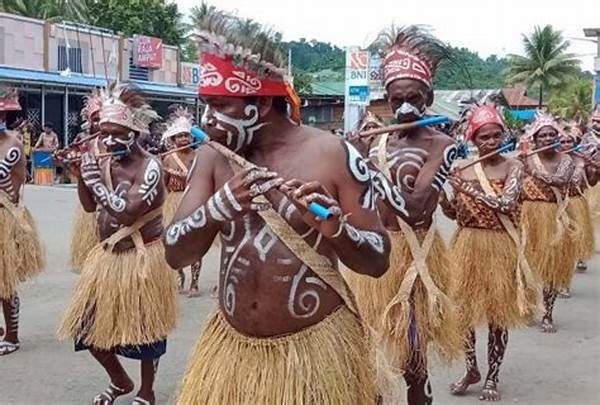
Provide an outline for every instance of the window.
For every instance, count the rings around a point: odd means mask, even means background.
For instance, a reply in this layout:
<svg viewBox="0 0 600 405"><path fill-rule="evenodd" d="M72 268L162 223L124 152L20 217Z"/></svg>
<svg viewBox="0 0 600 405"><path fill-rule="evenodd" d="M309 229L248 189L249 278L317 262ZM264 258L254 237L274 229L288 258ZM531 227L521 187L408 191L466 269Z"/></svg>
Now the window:
<svg viewBox="0 0 600 405"><path fill-rule="evenodd" d="M136 66L133 61L133 57L129 57L129 78L132 79L136 80L149 81L149 72L148 68L140 67Z"/></svg>
<svg viewBox="0 0 600 405"><path fill-rule="evenodd" d="M67 70L68 67L71 72L79 73L83 73L82 60L82 55L81 48L71 47L68 48L68 58L67 55L67 47L63 45L58 45L58 70L61 71Z"/></svg>

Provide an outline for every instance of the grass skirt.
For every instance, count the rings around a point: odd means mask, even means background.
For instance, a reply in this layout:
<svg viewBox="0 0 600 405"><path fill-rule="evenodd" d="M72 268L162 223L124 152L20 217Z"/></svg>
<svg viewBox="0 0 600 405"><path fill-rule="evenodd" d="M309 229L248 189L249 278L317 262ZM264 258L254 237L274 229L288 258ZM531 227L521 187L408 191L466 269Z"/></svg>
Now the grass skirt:
<svg viewBox="0 0 600 405"><path fill-rule="evenodd" d="M600 224L600 183L594 186L589 188L585 191L585 196L588 202L592 220L594 224Z"/></svg>
<svg viewBox="0 0 600 405"><path fill-rule="evenodd" d="M358 404L362 405L375 404L377 393L373 365L367 340L359 321L344 305L319 323L294 334L279 337L263 338L251 337L241 334L231 327L220 312L213 315L207 322L189 362L177 404L183 405L222 405L227 404L250 405L273 405L277 404L294 405L317 404L342 405Z"/></svg>
<svg viewBox="0 0 600 405"><path fill-rule="evenodd" d="M59 337L65 339L70 338L99 349L106 350L119 346L152 343L165 338L175 327L177 314L175 297L176 291L175 273L170 269L164 259L164 246L158 241L145 246L145 254L141 254L141 250L133 249L119 253L111 253L99 245L94 248L85 261L73 298L65 315L58 333Z"/></svg>
<svg viewBox="0 0 600 405"><path fill-rule="evenodd" d="M361 316L372 330L375 340L382 339L383 345L377 344L384 352L390 366L395 369L406 370L414 350L418 350L421 354L415 371L422 371L426 368L427 354L427 347L430 341L441 360L448 362L461 357L463 344L463 332L460 328L458 314L453 304L442 306L437 323L430 319L428 308L428 293L420 277L416 278L411 297L412 310L405 305L395 305L388 315L395 321L393 326L383 320L384 311L396 295L412 260L412 256L405 238L401 232L389 232L392 242L389 269L381 278L374 278L349 271L344 274L356 299ZM447 250L437 230L426 262L433 281L440 290L449 296L453 270L450 264ZM426 234L422 233L417 235L421 242Z"/></svg>
<svg viewBox="0 0 600 405"><path fill-rule="evenodd" d="M168 192L165 201L163 205L163 222L165 226L169 224L172 220L181 200L182 196L183 196L183 192Z"/></svg>
<svg viewBox="0 0 600 405"><path fill-rule="evenodd" d="M80 205L77 210L73 225L70 249L71 249L71 264L75 272L79 273L87 256L95 245L100 242L95 213L91 212L92 213L85 212Z"/></svg>
<svg viewBox="0 0 600 405"><path fill-rule="evenodd" d="M36 226L31 215L27 209L23 207L25 220L29 225L29 229L21 227L13 215L5 207L0 207L0 228L2 231L0 234L0 299L9 299L12 295L16 293L18 284L40 273L45 265L44 260L44 256Z"/></svg>
<svg viewBox="0 0 600 405"><path fill-rule="evenodd" d="M497 327L506 328L525 327L537 312L541 298L536 291L536 286L528 286L524 279L525 303L525 310L523 314L519 309L517 298L517 247L507 232L494 230L471 228L459 228L454 235L450 251L452 260L455 266L452 297L459 309L463 330L473 329L490 324Z"/></svg>
<svg viewBox="0 0 600 405"><path fill-rule="evenodd" d="M575 259L587 261L593 257L595 247L594 232L590 210L587 200L583 197L579 196L580 197L571 197L567 208L567 212L574 225L574 233L571 235L575 246Z"/></svg>
<svg viewBox="0 0 600 405"><path fill-rule="evenodd" d="M556 238L558 227L556 222L557 204L552 202L530 201L524 201L522 212L522 225L526 233L526 257L533 271L538 274L545 288L559 289L568 287L574 272L576 259L576 250L570 232L564 232L562 237L558 241Z"/></svg>

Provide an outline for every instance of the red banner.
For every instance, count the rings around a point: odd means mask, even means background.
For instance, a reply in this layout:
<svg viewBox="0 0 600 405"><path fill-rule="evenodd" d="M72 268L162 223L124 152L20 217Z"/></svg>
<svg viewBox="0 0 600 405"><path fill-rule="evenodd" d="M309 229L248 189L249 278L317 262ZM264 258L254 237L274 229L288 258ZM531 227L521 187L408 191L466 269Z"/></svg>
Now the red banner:
<svg viewBox="0 0 600 405"><path fill-rule="evenodd" d="M133 53L134 64L139 67L158 69L162 68L163 60L163 48L162 39L139 35L135 35L133 43L134 48Z"/></svg>

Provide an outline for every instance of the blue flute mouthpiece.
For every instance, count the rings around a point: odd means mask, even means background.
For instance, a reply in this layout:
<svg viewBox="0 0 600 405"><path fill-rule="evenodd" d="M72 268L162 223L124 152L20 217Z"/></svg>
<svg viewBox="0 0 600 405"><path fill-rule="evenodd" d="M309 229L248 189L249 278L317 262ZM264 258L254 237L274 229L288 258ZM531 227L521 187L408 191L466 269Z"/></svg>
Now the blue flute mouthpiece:
<svg viewBox="0 0 600 405"><path fill-rule="evenodd" d="M313 202L309 204L308 208L310 212L314 214L318 217L324 220L326 220L330 219L333 215L328 209L317 203Z"/></svg>
<svg viewBox="0 0 600 405"><path fill-rule="evenodd" d="M193 126L190 131L191 135L198 141L202 143L203 142L205 142L209 140L209 136L202 130L198 127L197 126Z"/></svg>
<svg viewBox="0 0 600 405"><path fill-rule="evenodd" d="M418 127L422 127L441 124L449 122L449 118L445 116L434 116L417 121L417 125Z"/></svg>

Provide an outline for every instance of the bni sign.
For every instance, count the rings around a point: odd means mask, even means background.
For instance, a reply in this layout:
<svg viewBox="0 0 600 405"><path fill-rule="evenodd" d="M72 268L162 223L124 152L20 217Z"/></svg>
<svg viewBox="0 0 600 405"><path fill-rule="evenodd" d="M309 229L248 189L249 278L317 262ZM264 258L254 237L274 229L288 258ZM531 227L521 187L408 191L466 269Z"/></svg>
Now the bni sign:
<svg viewBox="0 0 600 405"><path fill-rule="evenodd" d="M369 101L369 52L352 48L347 51L346 56L346 90L345 95L349 104L362 105L368 105Z"/></svg>

